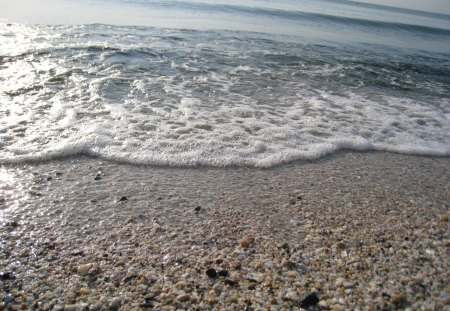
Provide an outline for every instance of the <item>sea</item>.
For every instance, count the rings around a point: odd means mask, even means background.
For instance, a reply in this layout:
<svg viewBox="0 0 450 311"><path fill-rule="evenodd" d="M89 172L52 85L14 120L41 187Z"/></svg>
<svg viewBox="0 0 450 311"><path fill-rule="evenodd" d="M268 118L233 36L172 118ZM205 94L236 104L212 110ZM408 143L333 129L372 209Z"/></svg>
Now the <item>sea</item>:
<svg viewBox="0 0 450 311"><path fill-rule="evenodd" d="M341 0L247 0L243 1L175 0L55 0L42 2L48 5L38 14L17 18L0 13L0 165L43 161L81 155L127 163L160 166L270 167L293 161L319 158L341 150L378 151L435 156L450 156L450 16ZM53 6L62 12L46 18Z"/></svg>

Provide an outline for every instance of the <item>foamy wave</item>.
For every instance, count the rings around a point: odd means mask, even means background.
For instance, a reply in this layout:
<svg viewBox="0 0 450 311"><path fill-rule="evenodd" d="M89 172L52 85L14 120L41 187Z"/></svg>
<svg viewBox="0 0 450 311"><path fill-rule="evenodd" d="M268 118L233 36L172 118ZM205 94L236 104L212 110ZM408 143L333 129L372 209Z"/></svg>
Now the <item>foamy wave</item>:
<svg viewBox="0 0 450 311"><path fill-rule="evenodd" d="M301 159L315 159L342 149L361 150L380 150L412 154L450 156L449 71L441 65L449 60L441 55L411 63L409 55L398 55L391 60L377 53L368 51L357 55L351 50L338 50L321 46L307 46L255 38L247 42L248 34L217 37L217 33L171 31L142 29L131 38L126 30L113 28L105 39L101 26L92 26L96 32L80 38L78 28L62 28L77 39L56 36L51 31L61 32L56 28L32 31L32 35L47 39L45 45L17 55L13 53L2 58L0 101L0 163L19 163L27 161L41 161L75 155L85 155L138 164L180 166L227 166L236 165L266 167ZM21 52L31 43L25 31L14 43Z"/></svg>

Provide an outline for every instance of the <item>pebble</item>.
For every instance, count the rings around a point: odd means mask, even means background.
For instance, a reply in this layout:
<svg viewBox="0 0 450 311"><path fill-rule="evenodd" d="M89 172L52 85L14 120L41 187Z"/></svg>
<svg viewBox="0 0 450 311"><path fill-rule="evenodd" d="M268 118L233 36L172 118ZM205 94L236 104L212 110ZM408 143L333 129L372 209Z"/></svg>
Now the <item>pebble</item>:
<svg viewBox="0 0 450 311"><path fill-rule="evenodd" d="M15 278L15 276L10 272L0 272L0 281L9 280L14 280Z"/></svg>
<svg viewBox="0 0 450 311"><path fill-rule="evenodd" d="M229 271L227 270L220 270L218 273L219 276L224 277L228 277L229 275Z"/></svg>
<svg viewBox="0 0 450 311"><path fill-rule="evenodd" d="M64 311L81 311L81 306L74 304L68 304L70 305L65 305L64 307Z"/></svg>
<svg viewBox="0 0 450 311"><path fill-rule="evenodd" d="M226 279L225 278L224 283L230 286L235 286L239 283L237 281L229 279Z"/></svg>
<svg viewBox="0 0 450 311"><path fill-rule="evenodd" d="M308 308L313 306L317 304L320 300L318 296L314 293L308 295L300 302L300 306L303 308L308 309Z"/></svg>
<svg viewBox="0 0 450 311"><path fill-rule="evenodd" d="M215 269L213 268L208 268L206 271L206 275L211 278L215 278L217 277L217 273Z"/></svg>
<svg viewBox="0 0 450 311"><path fill-rule="evenodd" d="M78 266L77 270L77 274L81 276L86 276L88 275L90 270L93 268L93 264L91 263L87 263L89 264L82 264Z"/></svg>
<svg viewBox="0 0 450 311"><path fill-rule="evenodd" d="M178 295L175 299L175 301L180 302L185 302L190 300L190 296L186 294L182 294Z"/></svg>
<svg viewBox="0 0 450 311"><path fill-rule="evenodd" d="M252 236L247 236L241 240L240 244L243 249L245 249L249 248L249 246L255 242L255 238Z"/></svg>
<svg viewBox="0 0 450 311"><path fill-rule="evenodd" d="M4 299L3 302L6 306L11 303L15 300L15 297L11 295L7 295Z"/></svg>
<svg viewBox="0 0 450 311"><path fill-rule="evenodd" d="M120 297L113 297L109 302L109 310L113 311L118 310L121 306L122 302L122 298Z"/></svg>
<svg viewBox="0 0 450 311"><path fill-rule="evenodd" d="M119 202L127 201L129 199L125 196L122 196L119 200Z"/></svg>

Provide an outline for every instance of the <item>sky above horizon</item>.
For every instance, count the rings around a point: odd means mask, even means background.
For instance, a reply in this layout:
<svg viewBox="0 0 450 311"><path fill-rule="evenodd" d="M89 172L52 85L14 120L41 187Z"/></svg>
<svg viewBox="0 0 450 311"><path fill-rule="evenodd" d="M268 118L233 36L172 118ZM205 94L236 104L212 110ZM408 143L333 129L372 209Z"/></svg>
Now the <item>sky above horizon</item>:
<svg viewBox="0 0 450 311"><path fill-rule="evenodd" d="M450 14L450 0L426 0L428 1L420 0L353 0L356 2L361 2L382 5L393 7L397 7L416 10L422 11L433 12L437 13Z"/></svg>

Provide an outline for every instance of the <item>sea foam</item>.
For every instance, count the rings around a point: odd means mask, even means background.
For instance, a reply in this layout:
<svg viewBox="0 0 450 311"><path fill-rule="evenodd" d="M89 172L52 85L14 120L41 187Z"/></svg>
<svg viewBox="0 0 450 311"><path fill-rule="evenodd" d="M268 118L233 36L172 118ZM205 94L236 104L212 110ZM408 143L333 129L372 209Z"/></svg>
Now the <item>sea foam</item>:
<svg viewBox="0 0 450 311"><path fill-rule="evenodd" d="M382 49L360 50L269 40L256 34L240 33L163 30L146 28L96 26L36 27L28 32L24 26L18 26L14 44L20 53L3 52L1 78L0 163L20 163L26 161L40 161L74 155L87 155L136 164L180 166L232 166L237 165L266 167L301 159L315 159L342 149L361 150L379 150L412 154L450 156L449 71L440 65L449 60L441 53L434 58L399 53L389 59ZM29 36L37 37L41 45L30 46Z"/></svg>

